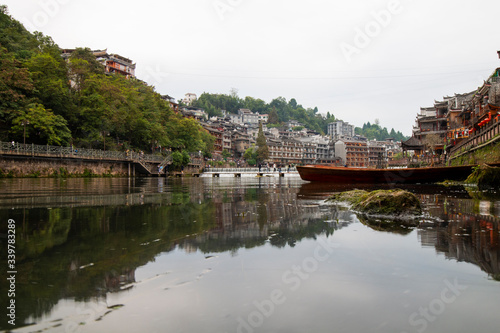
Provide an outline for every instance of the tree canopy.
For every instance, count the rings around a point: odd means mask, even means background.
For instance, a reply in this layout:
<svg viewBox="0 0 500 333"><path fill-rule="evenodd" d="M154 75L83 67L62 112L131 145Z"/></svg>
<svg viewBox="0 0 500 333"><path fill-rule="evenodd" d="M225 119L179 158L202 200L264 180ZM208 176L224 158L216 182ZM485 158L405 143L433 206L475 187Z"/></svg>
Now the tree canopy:
<svg viewBox="0 0 500 333"><path fill-rule="evenodd" d="M393 127L390 132L384 127L383 129L379 124L378 118L373 125L369 122L365 123L362 128L358 127L355 128L355 133L366 137L370 140L375 139L379 141L383 141L389 138L393 138L395 142L396 141L407 140L408 138L403 135L400 131L396 132Z"/></svg>
<svg viewBox="0 0 500 333"><path fill-rule="evenodd" d="M268 148L266 139L263 132L262 123L260 123L259 126L259 130L258 135L256 141L257 146L256 155L256 159L258 163L262 163L263 162L267 159L269 158L269 148Z"/></svg>
<svg viewBox="0 0 500 333"><path fill-rule="evenodd" d="M61 56L61 50L51 38L39 33L32 34L8 14L7 6L0 6L0 141L23 141L25 136L28 143L63 145L73 145L92 148L153 150L158 147L170 148L180 150L210 152L213 147L213 138L195 121L176 114L154 89L143 82L133 78L128 79L118 74L105 74L104 69L89 48L77 48L67 61Z"/></svg>

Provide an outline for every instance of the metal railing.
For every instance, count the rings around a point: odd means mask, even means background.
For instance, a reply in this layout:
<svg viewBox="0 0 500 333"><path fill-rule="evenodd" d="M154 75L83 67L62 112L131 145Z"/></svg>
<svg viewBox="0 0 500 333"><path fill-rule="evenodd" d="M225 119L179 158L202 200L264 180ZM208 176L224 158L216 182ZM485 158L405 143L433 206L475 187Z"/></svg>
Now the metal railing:
<svg viewBox="0 0 500 333"><path fill-rule="evenodd" d="M143 161L150 163L160 163L166 159L166 156L139 153L131 151L127 152L112 151L108 151L93 149L89 149L70 147L43 145L26 144L11 142L0 142L0 153L3 154L17 155L37 157L51 157L74 158L94 160L134 161L132 162Z"/></svg>
<svg viewBox="0 0 500 333"><path fill-rule="evenodd" d="M259 172L259 168L205 168L204 172L223 173L223 172L232 173L248 172L257 173L261 172L262 173L264 172L278 172L279 168L276 168L276 171L274 169L274 167L262 167ZM295 167L291 167L290 169L283 167L279 170L282 172L295 172L297 171Z"/></svg>
<svg viewBox="0 0 500 333"><path fill-rule="evenodd" d="M450 151L451 158L457 158L456 154L460 155L465 152L469 149L482 144L491 140L491 138L498 134L493 134L499 132L498 128L500 125L500 120L493 120L486 126L475 132L465 139L465 138L460 142L453 146Z"/></svg>

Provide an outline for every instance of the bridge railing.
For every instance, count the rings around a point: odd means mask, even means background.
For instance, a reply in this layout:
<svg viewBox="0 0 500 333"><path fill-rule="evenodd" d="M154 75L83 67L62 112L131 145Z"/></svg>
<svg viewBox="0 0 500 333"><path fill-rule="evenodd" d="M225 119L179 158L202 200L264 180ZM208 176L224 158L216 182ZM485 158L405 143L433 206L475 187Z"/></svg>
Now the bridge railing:
<svg viewBox="0 0 500 333"><path fill-rule="evenodd" d="M207 168L204 170L205 172L222 173L224 172L229 173L249 172L256 173L278 172L279 169L282 172L287 172L287 171L293 172L297 171L295 167L291 167L288 171L288 169L289 168L283 167L280 169L276 168L276 172L273 166L268 168L264 167L260 168L262 169L256 168Z"/></svg>
<svg viewBox="0 0 500 333"><path fill-rule="evenodd" d="M142 161L154 163L160 163L165 160L165 156L139 153L130 151L129 152L109 151L71 147L55 146L45 145L25 144L13 142L0 142L0 153L4 154L21 155L25 156L42 157L52 156L72 158L94 159L113 160L122 161L126 160L135 161Z"/></svg>

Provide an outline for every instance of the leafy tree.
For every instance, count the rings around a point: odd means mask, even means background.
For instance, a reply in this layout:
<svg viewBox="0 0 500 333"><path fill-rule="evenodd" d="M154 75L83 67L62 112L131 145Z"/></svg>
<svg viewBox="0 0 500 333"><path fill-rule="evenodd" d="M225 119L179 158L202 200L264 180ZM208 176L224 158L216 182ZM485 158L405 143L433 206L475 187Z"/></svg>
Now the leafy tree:
<svg viewBox="0 0 500 333"><path fill-rule="evenodd" d="M252 111L257 113L262 114L266 113L268 111L268 107L266 103L266 102L261 99L256 99L252 97L247 96L242 102L242 108L244 108L252 110Z"/></svg>
<svg viewBox="0 0 500 333"><path fill-rule="evenodd" d="M437 146L443 144L445 140L438 135L436 134L428 134L430 135L426 135L423 141L423 143L428 149L433 154L435 154Z"/></svg>
<svg viewBox="0 0 500 333"><path fill-rule="evenodd" d="M389 133L386 127L382 128L377 124L370 124L370 122L364 124L362 128L358 127L355 128L355 133L366 137L370 140L375 139L379 141L383 141L389 138L393 138L396 141L406 140L407 139L400 131L396 132L393 128Z"/></svg>
<svg viewBox="0 0 500 333"><path fill-rule="evenodd" d="M275 108L274 106L269 114L268 119L268 123L273 124L278 124L279 122L279 118Z"/></svg>
<svg viewBox="0 0 500 333"><path fill-rule="evenodd" d="M222 152L222 154L223 158L227 160L227 158L231 157L231 153L227 150L225 148Z"/></svg>
<svg viewBox="0 0 500 333"><path fill-rule="evenodd" d="M8 50L7 51L13 55L15 59L19 60L28 59L31 57L32 53L36 51L38 47L38 42L34 36L27 31L21 23L11 17L8 13L7 5L0 5L0 45Z"/></svg>
<svg viewBox="0 0 500 333"><path fill-rule="evenodd" d="M179 169L183 166L183 156L181 152L179 151L174 151L172 154L172 166L176 169L178 170Z"/></svg>
<svg viewBox="0 0 500 333"><path fill-rule="evenodd" d="M25 107L29 101L28 96L33 90L33 85L27 69L22 67L21 62L15 59L14 55L10 53L4 48L0 48L0 140L6 140L9 127L11 126L12 115Z"/></svg>
<svg viewBox="0 0 500 333"><path fill-rule="evenodd" d="M25 111L21 111L13 118L11 132L19 141L24 140L24 135L32 143L46 143L54 145L58 145L67 144L71 138L71 134L67 126L66 120L61 115L56 115L50 110L45 109L44 105L38 104L30 104Z"/></svg>
<svg viewBox="0 0 500 333"><path fill-rule="evenodd" d="M60 56L55 57L49 53L37 53L26 61L25 65L29 72L34 88L32 96L41 102L45 107L50 109L56 114L69 117L72 117L71 112L73 109L73 105L71 96L66 64Z"/></svg>
<svg viewBox="0 0 500 333"><path fill-rule="evenodd" d="M262 127L262 123L260 123L259 126L259 130L256 141L257 146L256 155L256 159L258 163L262 163L263 162L269 158L269 149L267 145L266 139L264 135Z"/></svg>
<svg viewBox="0 0 500 333"><path fill-rule="evenodd" d="M257 163L257 153L256 149L254 145L250 146L245 152L243 156L246 161L249 165L256 165Z"/></svg>
<svg viewBox="0 0 500 333"><path fill-rule="evenodd" d="M189 165L190 161L190 157L188 153L186 151L182 151L182 165L185 166Z"/></svg>

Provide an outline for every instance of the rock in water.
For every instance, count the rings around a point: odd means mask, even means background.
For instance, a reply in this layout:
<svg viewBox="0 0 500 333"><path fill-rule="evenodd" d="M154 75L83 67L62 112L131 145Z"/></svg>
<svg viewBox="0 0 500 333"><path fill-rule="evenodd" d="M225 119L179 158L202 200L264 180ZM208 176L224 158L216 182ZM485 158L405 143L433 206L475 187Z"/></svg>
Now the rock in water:
<svg viewBox="0 0 500 333"><path fill-rule="evenodd" d="M378 190L370 192L357 190L344 192L332 196L329 200L338 201L345 201L351 204L353 209L362 213L373 215L390 215L394 216L409 215L418 215L422 214L421 204L418 198L412 193L399 189L395 189L391 190Z"/></svg>
<svg viewBox="0 0 500 333"><path fill-rule="evenodd" d="M485 190L496 189L500 188L500 167L492 167L487 165L483 165L479 167L474 169L473 173L469 176L465 182L471 184L476 184L480 190Z"/></svg>

